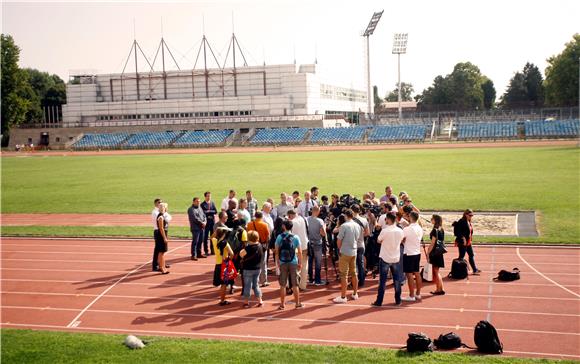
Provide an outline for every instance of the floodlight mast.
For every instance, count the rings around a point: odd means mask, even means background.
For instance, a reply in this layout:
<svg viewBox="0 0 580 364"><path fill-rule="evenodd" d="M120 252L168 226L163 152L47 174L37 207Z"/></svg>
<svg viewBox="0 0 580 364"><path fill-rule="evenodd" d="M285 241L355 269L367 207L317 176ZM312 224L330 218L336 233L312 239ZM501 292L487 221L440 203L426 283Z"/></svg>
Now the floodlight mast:
<svg viewBox="0 0 580 364"><path fill-rule="evenodd" d="M399 123L402 119L402 114L401 93L400 68L400 55L406 53L407 43L408 37L408 33L394 33L392 54L397 54L398 58L398 107Z"/></svg>
<svg viewBox="0 0 580 364"><path fill-rule="evenodd" d="M370 46L369 37L373 34L380 19L384 11L383 9L379 12L375 12L371 18L367 27L363 34L363 37L366 37L367 67L367 72L366 76L367 80L367 110L369 119L373 113L373 97L371 88L370 71Z"/></svg>

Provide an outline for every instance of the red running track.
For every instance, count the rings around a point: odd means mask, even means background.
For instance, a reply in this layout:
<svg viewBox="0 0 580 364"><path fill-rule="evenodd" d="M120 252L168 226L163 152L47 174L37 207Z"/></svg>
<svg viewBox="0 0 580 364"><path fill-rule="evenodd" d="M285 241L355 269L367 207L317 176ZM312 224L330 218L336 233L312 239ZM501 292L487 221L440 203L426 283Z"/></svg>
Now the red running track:
<svg viewBox="0 0 580 364"><path fill-rule="evenodd" d="M422 331L433 337L452 331L457 332L468 345L473 345L473 327L480 319L488 319L497 327L506 355L571 359L580 360L580 249L576 247L561 248L476 246L477 261L484 274L461 281L445 281L446 296L430 296L431 285L425 286L421 303L404 303L402 307L394 307L392 286L387 287L384 307L374 308L369 306L376 296L377 281L371 278L360 292L360 300L341 305L332 304L331 299L338 294L338 282L322 287L314 287L302 294L306 309L296 310L289 304L285 311L278 311L278 287L276 283L264 289L265 306L244 309L237 295L231 298L234 304L224 307L217 306L217 289L212 286L213 258L194 262L189 260L189 242L172 240L168 257L172 265L171 274L163 276L150 271L151 241L142 240L15 238L2 238L2 327L25 328L81 332L104 332L145 335L155 335L319 344L338 344L390 348L403 347L408 331ZM492 282L492 278L499 269L521 268L522 280L509 283ZM448 267L454 253L445 257Z"/></svg>

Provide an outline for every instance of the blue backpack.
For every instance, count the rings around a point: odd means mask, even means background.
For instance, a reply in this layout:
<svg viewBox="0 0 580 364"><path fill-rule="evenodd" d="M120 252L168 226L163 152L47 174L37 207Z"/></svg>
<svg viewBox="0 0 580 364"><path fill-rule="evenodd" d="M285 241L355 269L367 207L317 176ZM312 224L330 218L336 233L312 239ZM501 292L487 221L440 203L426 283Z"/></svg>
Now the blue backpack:
<svg viewBox="0 0 580 364"><path fill-rule="evenodd" d="M282 240L279 251L280 257L280 261L283 263L290 263L294 260L295 256L295 248L293 242L293 235L289 233L281 239Z"/></svg>

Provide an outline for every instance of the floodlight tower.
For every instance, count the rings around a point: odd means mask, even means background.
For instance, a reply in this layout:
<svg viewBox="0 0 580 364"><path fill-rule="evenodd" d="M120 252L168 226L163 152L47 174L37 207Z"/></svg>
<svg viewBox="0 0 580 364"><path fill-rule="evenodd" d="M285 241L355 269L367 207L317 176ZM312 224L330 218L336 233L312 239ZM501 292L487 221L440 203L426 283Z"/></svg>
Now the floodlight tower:
<svg viewBox="0 0 580 364"><path fill-rule="evenodd" d="M400 55L406 53L407 43L408 37L408 33L395 33L393 43L392 54L398 54L398 107L399 121L403 120L402 119L401 92L400 69Z"/></svg>
<svg viewBox="0 0 580 364"><path fill-rule="evenodd" d="M384 10L379 12L375 12L371 18L367 27L364 33L363 32L363 37L366 37L367 64L367 100L368 112L369 118L373 113L373 99L371 87L370 72L370 52L369 41L370 35L372 35L384 11Z"/></svg>

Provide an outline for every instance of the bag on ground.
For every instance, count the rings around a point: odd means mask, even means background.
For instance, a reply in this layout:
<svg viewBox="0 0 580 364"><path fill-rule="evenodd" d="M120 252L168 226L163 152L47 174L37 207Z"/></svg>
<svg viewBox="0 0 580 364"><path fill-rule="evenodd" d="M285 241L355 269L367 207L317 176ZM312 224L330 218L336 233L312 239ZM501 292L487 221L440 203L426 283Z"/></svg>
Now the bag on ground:
<svg viewBox="0 0 580 364"><path fill-rule="evenodd" d="M452 261L451 272L449 273L449 277L455 279L463 279L467 278L468 274L468 267L467 262L463 259L455 259Z"/></svg>
<svg viewBox="0 0 580 364"><path fill-rule="evenodd" d="M423 333L413 333L408 334L407 344L406 348L408 352L420 352L433 351L433 343L431 339L427 335Z"/></svg>
<svg viewBox="0 0 580 364"><path fill-rule="evenodd" d="M502 281L512 281L519 280L520 278L520 272L518 268L514 268L512 271L502 270L498 272L498 276L493 280Z"/></svg>
<svg viewBox="0 0 580 364"><path fill-rule="evenodd" d="M474 341L477 347L477 350L482 353L495 354L501 354L503 351L503 345L500 341L496 330L494 326L490 323L488 321L482 320L475 326L474 337Z"/></svg>
<svg viewBox="0 0 580 364"><path fill-rule="evenodd" d="M463 345L461 339L455 332L451 332L440 336L434 340L434 344L437 349L445 350L449 350L459 348Z"/></svg>
<svg viewBox="0 0 580 364"><path fill-rule="evenodd" d="M421 271L421 276L423 281L432 282L433 280L433 274L432 265L431 263L427 263L423 268Z"/></svg>
<svg viewBox="0 0 580 364"><path fill-rule="evenodd" d="M234 281L238 274L238 272L235 267L233 262L231 259L227 259L222 262L221 269L221 278L223 282Z"/></svg>

